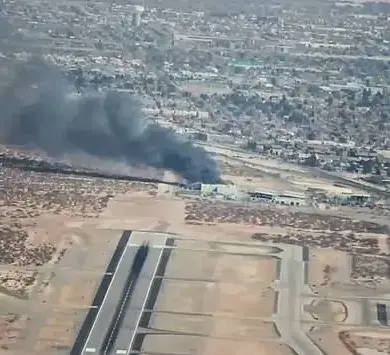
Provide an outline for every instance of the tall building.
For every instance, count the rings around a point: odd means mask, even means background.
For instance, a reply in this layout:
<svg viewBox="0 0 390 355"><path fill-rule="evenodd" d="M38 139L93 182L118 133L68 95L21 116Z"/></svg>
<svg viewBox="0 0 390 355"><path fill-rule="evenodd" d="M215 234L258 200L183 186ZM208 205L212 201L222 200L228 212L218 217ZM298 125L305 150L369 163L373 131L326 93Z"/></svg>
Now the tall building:
<svg viewBox="0 0 390 355"><path fill-rule="evenodd" d="M134 11L132 19L133 26L135 27L139 27L141 23L141 17L143 10L144 12L144 8L145 7L136 5L135 7L134 5Z"/></svg>
<svg viewBox="0 0 390 355"><path fill-rule="evenodd" d="M284 29L285 23L284 17L279 17L278 19L279 27L283 29Z"/></svg>

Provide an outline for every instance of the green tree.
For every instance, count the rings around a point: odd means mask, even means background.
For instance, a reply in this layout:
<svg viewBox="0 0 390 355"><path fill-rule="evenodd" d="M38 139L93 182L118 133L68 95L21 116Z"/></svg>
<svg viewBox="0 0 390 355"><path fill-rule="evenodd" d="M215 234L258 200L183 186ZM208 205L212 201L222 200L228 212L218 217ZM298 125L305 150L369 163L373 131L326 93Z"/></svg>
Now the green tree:
<svg viewBox="0 0 390 355"><path fill-rule="evenodd" d="M249 150L253 150L254 152L257 148L257 144L256 142L252 140L248 140L247 145L247 149Z"/></svg>
<svg viewBox="0 0 390 355"><path fill-rule="evenodd" d="M370 159L369 160L363 161L362 166L363 164L363 168L362 172L365 174L371 174L373 170L374 165L374 161Z"/></svg>

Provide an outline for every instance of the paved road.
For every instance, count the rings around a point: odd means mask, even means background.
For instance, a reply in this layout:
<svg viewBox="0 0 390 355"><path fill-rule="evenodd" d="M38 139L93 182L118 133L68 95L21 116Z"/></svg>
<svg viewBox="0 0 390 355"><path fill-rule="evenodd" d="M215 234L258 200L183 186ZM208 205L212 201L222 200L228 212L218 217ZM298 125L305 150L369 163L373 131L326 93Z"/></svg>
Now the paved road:
<svg viewBox="0 0 390 355"><path fill-rule="evenodd" d="M318 168L314 168L306 167L306 170L328 180L337 180L343 184L351 187L365 191L369 193L378 194L382 196L390 197L390 192L380 186L376 186L373 184L366 183L358 180L354 180L345 176L341 173L335 172L331 172Z"/></svg>
<svg viewBox="0 0 390 355"><path fill-rule="evenodd" d="M120 299L122 289L131 268L137 249L136 247L127 247L123 253L120 261L103 302L95 321L92 327L83 350L82 354L89 354L98 353L103 343L104 337L110 320L114 315L116 307Z"/></svg>
<svg viewBox="0 0 390 355"><path fill-rule="evenodd" d="M303 293L304 283L304 270L302 248L297 246L286 247L284 257L282 261L280 277L279 289L278 310L276 318L276 324L278 329L281 334L283 340L295 350L298 355L323 355L323 353L308 337L301 329L300 319L302 306L301 297Z"/></svg>
<svg viewBox="0 0 390 355"><path fill-rule="evenodd" d="M125 355L129 355L140 323L143 311L145 308L147 299L150 293L154 278L163 252L163 248L150 248L148 256L143 267L139 278L132 293L129 304L125 312L124 318L119 332L112 348L113 349L112 354Z"/></svg>

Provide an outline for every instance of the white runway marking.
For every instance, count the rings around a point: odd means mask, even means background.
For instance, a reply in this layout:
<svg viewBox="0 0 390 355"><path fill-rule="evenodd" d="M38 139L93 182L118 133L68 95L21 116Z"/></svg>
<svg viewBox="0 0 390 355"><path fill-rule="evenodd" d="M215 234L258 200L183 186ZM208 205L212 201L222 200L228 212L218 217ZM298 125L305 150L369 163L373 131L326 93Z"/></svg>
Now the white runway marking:
<svg viewBox="0 0 390 355"><path fill-rule="evenodd" d="M85 343L85 345L84 349L82 353L87 352L85 353L95 352L96 350L97 349L89 348L85 348L87 345L89 341L94 328L99 318L99 315L102 309L108 295L111 287L115 278L117 272L119 268L118 266L120 265L125 254L126 249L124 249L120 259L117 265L117 267L115 271L108 287L108 288L98 312L95 318L95 320L92 326L87 339ZM91 350L92 349L95 351L87 351L87 349Z"/></svg>
<svg viewBox="0 0 390 355"><path fill-rule="evenodd" d="M156 265L152 275L151 282L148 288L139 316L135 325L134 331L126 354L130 354L137 332L137 330L145 309L147 301L149 297L151 289L154 283L154 281L163 253L164 249L162 247Z"/></svg>

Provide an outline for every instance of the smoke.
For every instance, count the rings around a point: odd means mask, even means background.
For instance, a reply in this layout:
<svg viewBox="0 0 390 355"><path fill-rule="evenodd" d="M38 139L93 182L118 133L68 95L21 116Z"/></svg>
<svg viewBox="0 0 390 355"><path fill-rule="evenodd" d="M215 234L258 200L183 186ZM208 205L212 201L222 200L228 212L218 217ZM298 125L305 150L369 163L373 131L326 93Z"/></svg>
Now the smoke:
<svg viewBox="0 0 390 355"><path fill-rule="evenodd" d="M16 68L11 84L6 87L0 95L0 142L8 144L41 148L53 157L65 154L86 153L92 156L118 161L125 161L130 165L146 165L170 170L191 182L200 181L208 183L219 182L219 175L217 164L204 149L195 146L169 130L147 120L142 115L138 102L126 94L114 92L104 94L93 92L80 96L74 94L75 88L60 73L56 68L39 59L35 59Z"/></svg>

